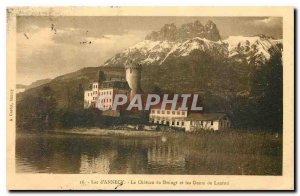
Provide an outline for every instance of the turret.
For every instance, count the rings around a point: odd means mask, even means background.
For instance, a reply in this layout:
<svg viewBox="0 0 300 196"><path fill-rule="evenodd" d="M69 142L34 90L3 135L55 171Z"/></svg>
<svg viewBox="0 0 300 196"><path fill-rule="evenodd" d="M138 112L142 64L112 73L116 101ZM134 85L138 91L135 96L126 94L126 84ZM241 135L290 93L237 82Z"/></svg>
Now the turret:
<svg viewBox="0 0 300 196"><path fill-rule="evenodd" d="M141 70L142 68L140 64L134 64L131 62L125 64L126 74L126 79L131 90L130 98L131 98L136 94L142 93L141 86Z"/></svg>

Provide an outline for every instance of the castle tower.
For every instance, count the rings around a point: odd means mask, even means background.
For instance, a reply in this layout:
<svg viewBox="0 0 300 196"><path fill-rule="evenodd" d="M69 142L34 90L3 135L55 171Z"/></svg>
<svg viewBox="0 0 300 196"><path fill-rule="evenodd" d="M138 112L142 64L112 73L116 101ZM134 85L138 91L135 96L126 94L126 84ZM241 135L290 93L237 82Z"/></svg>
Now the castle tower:
<svg viewBox="0 0 300 196"><path fill-rule="evenodd" d="M141 86L141 68L142 68L140 64L134 64L131 62L125 64L126 74L126 81L127 81L129 86L131 90L130 99L132 99L135 94L137 94L142 93Z"/></svg>

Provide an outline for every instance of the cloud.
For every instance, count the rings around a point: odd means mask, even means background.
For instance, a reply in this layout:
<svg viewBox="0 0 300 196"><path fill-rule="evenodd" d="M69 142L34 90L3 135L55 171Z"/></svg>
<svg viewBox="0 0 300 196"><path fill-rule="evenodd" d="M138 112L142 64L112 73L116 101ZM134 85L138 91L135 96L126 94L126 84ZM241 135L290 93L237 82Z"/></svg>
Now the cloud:
<svg viewBox="0 0 300 196"><path fill-rule="evenodd" d="M27 27L26 30L27 39L23 31L18 32L17 37L17 65L18 83L27 84L39 79L51 78L80 69L84 67L99 66L115 54L144 39L146 32L140 31L127 31L126 33L118 35L112 34L92 34L84 29L76 28L71 28L57 29L56 34L49 28L43 27L43 28L32 25ZM83 44L80 42L86 42Z"/></svg>
<svg viewBox="0 0 300 196"><path fill-rule="evenodd" d="M256 25L261 26L281 26L282 24L282 18L280 17L265 17L267 18L257 19L252 22Z"/></svg>

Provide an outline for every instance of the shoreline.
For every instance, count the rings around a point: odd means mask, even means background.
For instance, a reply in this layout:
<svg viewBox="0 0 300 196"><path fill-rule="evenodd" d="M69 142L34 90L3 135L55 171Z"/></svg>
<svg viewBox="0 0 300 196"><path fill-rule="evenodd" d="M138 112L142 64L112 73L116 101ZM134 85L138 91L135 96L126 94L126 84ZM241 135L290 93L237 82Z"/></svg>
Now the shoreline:
<svg viewBox="0 0 300 196"><path fill-rule="evenodd" d="M142 138L148 137L152 138L165 136L178 137L211 136L216 136L221 135L225 136L232 135L260 135L273 136L276 138L281 138L282 134L277 132L261 131L255 130L257 131L251 131L247 130L241 131L232 130L215 132L203 132L191 133L175 131L160 131L140 130L136 130L110 129L106 129L95 127L89 128L79 128L61 129L57 129L45 131L23 131L21 130L17 131L17 135L21 136L23 134L61 134L72 135L93 136L116 137L144 137Z"/></svg>
<svg viewBox="0 0 300 196"><path fill-rule="evenodd" d="M77 128L73 129L57 130L47 131L47 133L56 133L67 134L86 135L102 136L106 136L133 137L159 137L168 134L172 133L171 132L153 131L144 131L124 130L114 130L110 129L94 128L88 128L90 129L82 128Z"/></svg>

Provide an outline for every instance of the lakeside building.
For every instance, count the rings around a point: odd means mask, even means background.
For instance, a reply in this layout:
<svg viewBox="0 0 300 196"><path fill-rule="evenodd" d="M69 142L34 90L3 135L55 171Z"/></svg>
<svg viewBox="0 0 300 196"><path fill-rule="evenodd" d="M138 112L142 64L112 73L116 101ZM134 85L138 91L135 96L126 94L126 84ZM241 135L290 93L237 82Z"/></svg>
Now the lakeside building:
<svg viewBox="0 0 300 196"><path fill-rule="evenodd" d="M98 96L98 89L99 83L97 82L93 82L91 85L91 90L85 90L84 93L84 108L86 109L92 106L95 106L96 100Z"/></svg>
<svg viewBox="0 0 300 196"><path fill-rule="evenodd" d="M151 123L165 125L173 127L183 128L187 132L194 132L204 130L211 130L215 131L222 130L230 128L231 123L228 117L225 113L191 113L190 111L177 109L171 110L170 108L163 110L156 108L151 108L149 116L149 122Z"/></svg>
<svg viewBox="0 0 300 196"><path fill-rule="evenodd" d="M152 123L159 124L176 127L181 128L185 128L185 120L187 116L188 112L188 110L179 110L179 107L176 107L173 111L170 107L166 107L163 111L160 106L156 106L151 108L149 116L149 121Z"/></svg>
<svg viewBox="0 0 300 196"><path fill-rule="evenodd" d="M136 94L142 92L140 83L141 77L141 64L135 64L129 63L125 65L125 69L123 68L113 68L113 75L108 80L105 73L101 69L99 72L99 76L98 81L93 82L89 90L85 90L84 95L84 108L86 109L92 107L96 107L96 103L99 96L103 96L108 97L102 100L102 104L106 110L112 108L114 95L119 94L124 94L131 98ZM125 79L124 77L125 74Z"/></svg>
<svg viewBox="0 0 300 196"><path fill-rule="evenodd" d="M193 132L201 130L215 130L213 131L228 129L226 128L230 128L231 125L229 117L224 113L190 113L185 120L185 130L188 132Z"/></svg>
<svg viewBox="0 0 300 196"><path fill-rule="evenodd" d="M211 130L215 131L222 130L226 129L230 127L230 120L228 116L224 113L206 113L201 110L199 111L195 111L191 110L192 104L193 106L193 102L189 97L187 100L185 109L181 108L182 103L182 99L177 101L175 107L171 108L172 104L167 104L163 110L162 107L162 103L158 103L158 104L150 108L149 121L151 123L170 126L184 129L187 132L193 132L205 130ZM197 105L202 105L201 100L197 100Z"/></svg>
<svg viewBox="0 0 300 196"><path fill-rule="evenodd" d="M128 96L130 92L130 89L127 82L125 81L112 80L110 81L105 81L101 84L98 83L100 82L93 82L92 85L92 89L90 90L85 91L84 102L84 108L95 107L99 96L106 96L104 97L106 98L101 101L102 106L106 109L111 109L113 104L113 100L116 94L123 94Z"/></svg>

